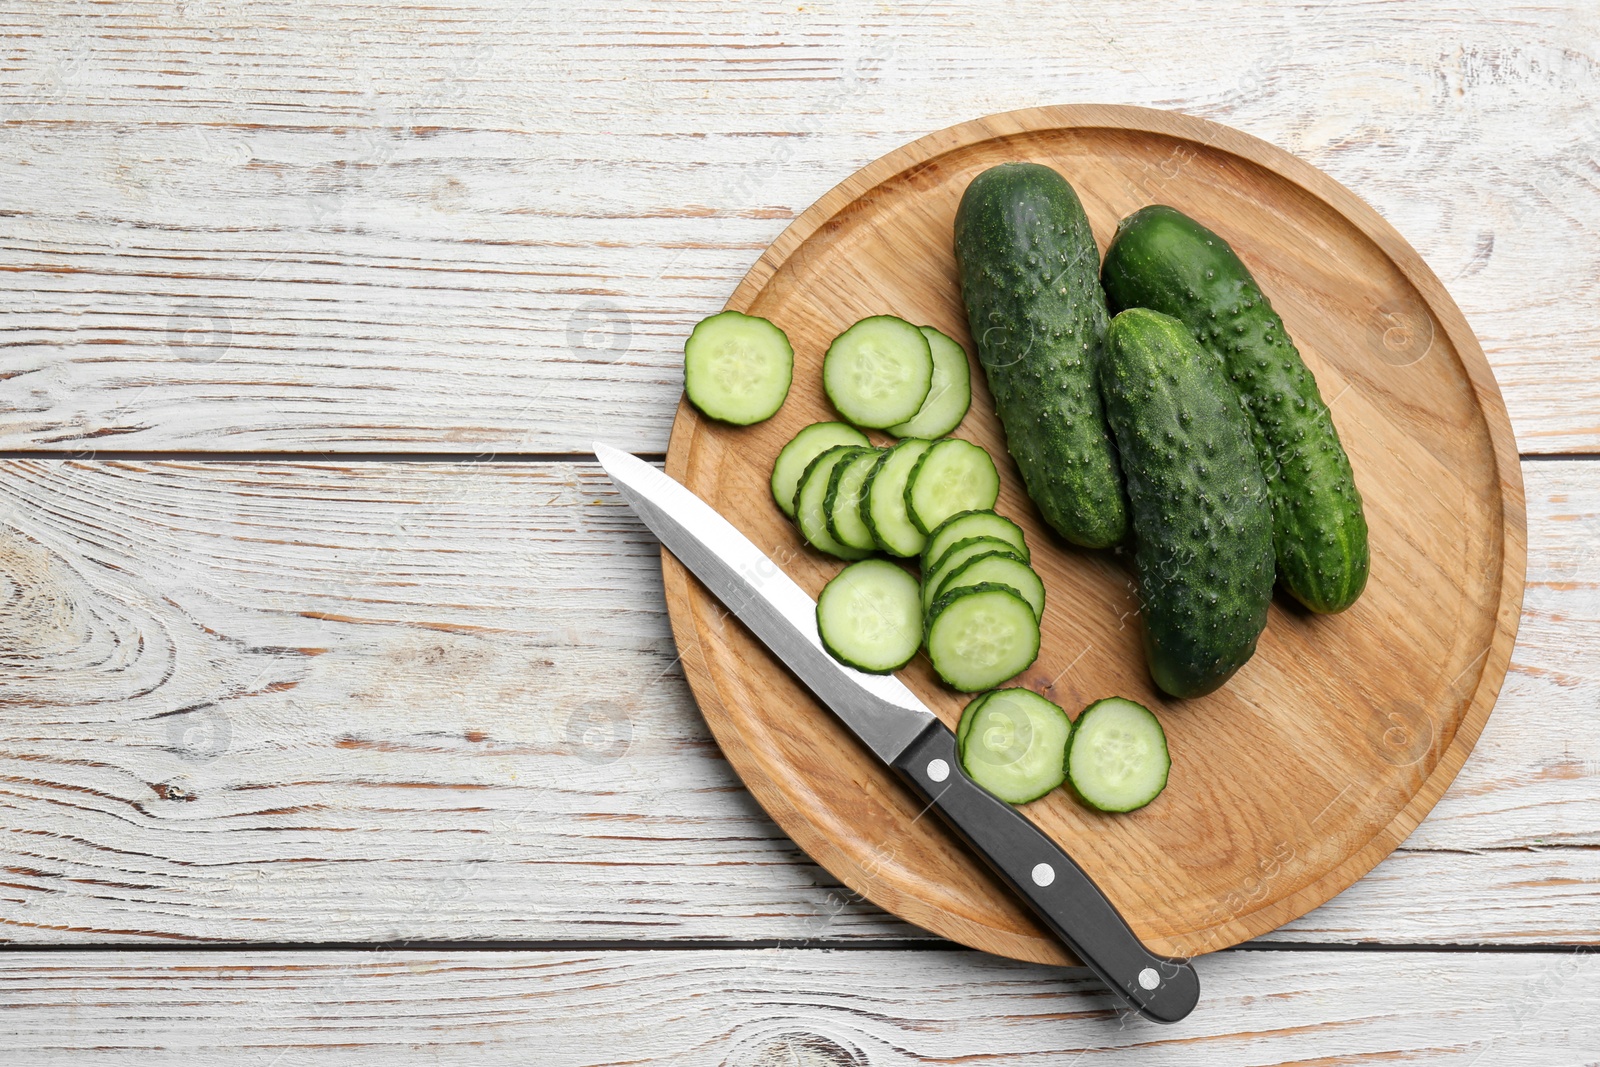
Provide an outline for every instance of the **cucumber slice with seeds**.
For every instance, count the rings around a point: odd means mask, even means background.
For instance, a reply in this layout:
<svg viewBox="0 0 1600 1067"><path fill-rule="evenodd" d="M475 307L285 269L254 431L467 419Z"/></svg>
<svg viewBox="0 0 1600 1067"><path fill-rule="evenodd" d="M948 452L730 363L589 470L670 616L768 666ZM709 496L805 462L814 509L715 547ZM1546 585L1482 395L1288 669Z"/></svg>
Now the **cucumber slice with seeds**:
<svg viewBox="0 0 1600 1067"><path fill-rule="evenodd" d="M927 646L929 657L937 673L948 684L961 691L973 692L991 688L1023 671L1037 659L1040 641L1039 623L1028 603L1016 592L1004 586L988 583L954 591L938 599L929 615Z"/></svg>
<svg viewBox="0 0 1600 1067"><path fill-rule="evenodd" d="M907 511L918 530L927 535L948 518L963 511L992 509L998 495L999 479L994 463L986 451L978 445L958 438L947 438L937 442L920 457L906 486Z"/></svg>
<svg viewBox="0 0 1600 1067"><path fill-rule="evenodd" d="M803 536L808 543L819 550L842 559L852 560L864 558L869 552L844 546L833 538L827 527L825 508L827 490L835 465L852 458L867 450L858 446L840 445L828 449L814 459L802 477L796 493L795 504L796 521Z"/></svg>
<svg viewBox="0 0 1600 1067"><path fill-rule="evenodd" d="M967 354L960 344L937 329L925 325L917 327L929 343L933 362L933 376L928 394L917 414L907 421L887 428L889 432L899 437L938 438L950 433L960 424L970 407L971 399L970 365Z"/></svg>
<svg viewBox="0 0 1600 1067"><path fill-rule="evenodd" d="M889 449L869 474L862 498L863 517L878 547L889 554L903 557L916 556L925 546L926 536L914 526L906 511L905 494L906 483L920 456L932 446L933 442L919 439L907 439Z"/></svg>
<svg viewBox="0 0 1600 1067"><path fill-rule="evenodd" d="M1011 543L1024 562L1031 562L1031 556L1022 530L1015 522L991 510L978 510L959 513L944 521L930 536L922 554L923 571L927 572L951 546L964 539L979 536L992 536Z"/></svg>
<svg viewBox="0 0 1600 1067"><path fill-rule="evenodd" d="M912 659L920 645L921 631L916 579L899 566L883 559L860 561L845 568L826 585L818 599L816 612L819 634L825 648L847 666L873 673L887 673L899 669Z"/></svg>
<svg viewBox="0 0 1600 1067"><path fill-rule="evenodd" d="M1170 772L1170 757L1163 729L1155 715L1146 707L1126 698L1112 697L1092 703L1077 719L1066 755L1065 770L1079 796L1088 806L1104 812L1125 812L1139 809L1154 800L1164 789Z"/></svg>
<svg viewBox="0 0 1600 1067"><path fill-rule="evenodd" d="M1041 619L1045 601L1045 589L1042 581L1032 569L1008 551L992 551L979 554L966 560L946 574L940 581L931 599L936 601L940 597L955 590L984 583L993 583L1003 585L1019 593L1029 604L1037 618Z"/></svg>
<svg viewBox="0 0 1600 1067"><path fill-rule="evenodd" d="M997 538L981 536L962 540L950 548L936 565L923 572L924 610L930 610L940 591L940 586L951 571L977 556L997 552L1011 552L1009 544Z"/></svg>
<svg viewBox="0 0 1600 1067"><path fill-rule="evenodd" d="M830 400L849 422L862 427L883 428L907 421L917 414L928 394L933 378L933 360L928 339L912 324L893 316L882 315L860 320L833 340L823 360L823 385Z"/></svg>
<svg viewBox="0 0 1600 1067"><path fill-rule="evenodd" d="M867 477L885 449L870 448L851 459L837 464L833 469L825 498L824 511L828 530L835 540L850 548L871 552L876 546L861 513L862 492Z"/></svg>
<svg viewBox="0 0 1600 1067"><path fill-rule="evenodd" d="M707 416L736 425L748 425L768 419L781 407L791 386L793 367L793 350L784 332L767 319L728 310L700 321L684 344L685 391L692 404Z"/></svg>
<svg viewBox="0 0 1600 1067"><path fill-rule="evenodd" d="M964 711L957 730L958 747L963 769L975 782L1000 799L1013 804L1027 803L1045 795L1065 781L1065 754L1072 731L1072 722L1061 707L1025 688L994 690L972 701Z"/></svg>
<svg viewBox="0 0 1600 1067"><path fill-rule="evenodd" d="M800 479L811 462L826 449L839 445L868 446L870 441L860 431L843 422L818 422L803 428L779 453L774 463L770 484L773 497L786 516L794 518L794 500Z"/></svg>

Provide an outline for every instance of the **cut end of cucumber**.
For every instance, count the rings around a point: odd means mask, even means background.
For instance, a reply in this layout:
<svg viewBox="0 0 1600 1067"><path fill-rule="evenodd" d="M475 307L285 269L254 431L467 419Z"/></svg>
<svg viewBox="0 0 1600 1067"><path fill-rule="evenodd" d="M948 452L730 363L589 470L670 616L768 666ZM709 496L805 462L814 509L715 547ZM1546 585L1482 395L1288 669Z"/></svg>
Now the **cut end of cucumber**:
<svg viewBox="0 0 1600 1067"><path fill-rule="evenodd" d="M860 320L833 340L823 360L823 385L830 400L846 419L858 426L882 429L908 420L918 413L930 390L933 377L933 361L930 343L917 327L895 316L882 315Z"/></svg>
<svg viewBox="0 0 1600 1067"><path fill-rule="evenodd" d="M849 667L872 673L888 673L903 667L916 653L921 639L920 614L916 580L898 565L880 559L860 561L845 568L827 584L819 597L816 610L819 635L826 650Z"/></svg>
<svg viewBox="0 0 1600 1067"><path fill-rule="evenodd" d="M685 344L685 392L693 405L709 417L736 425L749 425L770 418L782 406L792 383L793 350L784 332L766 319L742 314L734 310L708 317L697 324Z"/></svg>
<svg viewBox="0 0 1600 1067"><path fill-rule="evenodd" d="M1170 757L1163 729L1153 712L1136 702L1119 696L1097 701L1084 710L1075 724L1066 756L1066 774L1083 802L1100 811L1119 813L1136 810L1152 802L1165 788L1170 770Z"/></svg>
<svg viewBox="0 0 1600 1067"><path fill-rule="evenodd" d="M983 584L951 592L935 602L929 613L927 640L928 655L937 673L949 686L970 693L992 688L1022 672L1036 660L1040 642L1040 627L1031 607L1016 591L999 585Z"/></svg>
<svg viewBox="0 0 1600 1067"><path fill-rule="evenodd" d="M1040 798L1065 781L1064 758L1073 726L1062 708L1025 688L994 690L972 701L964 712L956 733L963 769L980 786L1007 803L1020 804Z"/></svg>

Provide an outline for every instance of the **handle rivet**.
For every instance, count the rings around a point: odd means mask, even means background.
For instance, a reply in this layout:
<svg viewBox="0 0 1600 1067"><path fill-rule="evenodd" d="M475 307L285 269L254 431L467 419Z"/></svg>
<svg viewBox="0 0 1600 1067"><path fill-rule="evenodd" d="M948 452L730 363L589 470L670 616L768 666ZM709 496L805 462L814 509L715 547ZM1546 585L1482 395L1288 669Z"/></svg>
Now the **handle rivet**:
<svg viewBox="0 0 1600 1067"><path fill-rule="evenodd" d="M950 771L949 763L942 759L934 759L927 765L927 774L930 780L936 783L943 782L948 778Z"/></svg>
<svg viewBox="0 0 1600 1067"><path fill-rule="evenodd" d="M1155 970L1147 967L1140 971L1137 977L1139 985L1145 990L1153 990L1158 986L1160 981L1159 976Z"/></svg>
<svg viewBox="0 0 1600 1067"><path fill-rule="evenodd" d="M1046 887L1052 884L1055 879L1056 873L1053 867L1047 863L1040 863L1035 865L1031 872L1032 881L1039 887Z"/></svg>

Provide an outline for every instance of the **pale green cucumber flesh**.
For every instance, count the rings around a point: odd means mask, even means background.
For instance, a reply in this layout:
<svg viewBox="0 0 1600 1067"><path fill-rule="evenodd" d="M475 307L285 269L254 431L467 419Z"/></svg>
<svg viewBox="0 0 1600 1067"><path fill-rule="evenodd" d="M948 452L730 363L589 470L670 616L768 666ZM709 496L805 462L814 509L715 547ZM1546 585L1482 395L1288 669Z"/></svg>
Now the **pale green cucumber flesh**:
<svg viewBox="0 0 1600 1067"><path fill-rule="evenodd" d="M940 586L952 571L974 557L994 552L1013 552L1009 543L995 537L979 536L964 539L951 546L934 566L924 571L922 575L924 595L923 600L925 610L931 608L940 591Z"/></svg>
<svg viewBox="0 0 1600 1067"><path fill-rule="evenodd" d="M991 510L977 510L959 513L946 520L930 534L922 555L923 572L939 561L944 552L961 539L979 536L993 536L1009 542L1025 562L1031 558L1022 529L1013 521Z"/></svg>
<svg viewBox="0 0 1600 1067"><path fill-rule="evenodd" d="M829 532L836 541L850 548L863 551L872 551L876 546L861 513L861 498L867 476L884 450L871 448L850 460L836 464L830 476L830 482L825 499L824 511Z"/></svg>
<svg viewBox="0 0 1600 1067"><path fill-rule="evenodd" d="M1037 618L1042 619L1046 594L1043 582L1033 570L1009 551L992 551L983 553L966 560L942 577L932 599L936 601L940 597L957 589L988 583L1004 585L1019 593L1029 604Z"/></svg>
<svg viewBox="0 0 1600 1067"><path fill-rule="evenodd" d="M937 442L919 458L906 487L906 510L917 529L926 535L950 517L963 511L991 509L998 497L999 477L992 459L982 447L958 438L947 438Z"/></svg>
<svg viewBox="0 0 1600 1067"><path fill-rule="evenodd" d="M917 414L907 421L887 428L889 432L899 437L938 438L950 433L960 424L970 407L971 399L970 365L966 351L959 343L933 327L925 325L918 327L929 343L933 360L933 377L928 394Z"/></svg>
<svg viewBox="0 0 1600 1067"><path fill-rule="evenodd" d="M736 311L726 311L700 321L685 342L685 391L692 404L709 417L737 425L747 425L766 420L780 408L792 383L793 350L783 331L766 319L742 314Z"/></svg>
<svg viewBox="0 0 1600 1067"><path fill-rule="evenodd" d="M909 420L918 412L932 385L933 361L928 339L913 325L898 317L883 315L862 319L834 339L823 360L823 385L828 398L847 420L860 427L883 428Z"/></svg>
<svg viewBox="0 0 1600 1067"><path fill-rule="evenodd" d="M994 690L973 700L964 711L956 733L963 769L975 782L1000 799L1013 804L1027 803L1045 795L1065 781L1065 756L1072 729L1071 720L1059 706L1024 688Z"/></svg>
<svg viewBox="0 0 1600 1067"><path fill-rule="evenodd" d="M1111 697L1093 703L1079 717L1071 734L1066 757L1066 774L1081 799L1091 807L1108 812L1125 812L1139 809L1154 800L1165 788L1170 770L1170 757L1163 729L1154 714L1145 707L1126 698Z"/></svg>
<svg viewBox="0 0 1600 1067"><path fill-rule="evenodd" d="M854 563L840 571L824 588L819 597L816 610L818 629L823 645L836 658L850 667L873 673L887 673L903 667L916 653L921 639L920 612L916 580L900 566L878 558Z"/></svg>
<svg viewBox="0 0 1600 1067"><path fill-rule="evenodd" d="M773 498L785 515L794 518L794 498L801 477L813 459L829 448L839 445L868 446L869 440L858 429L841 422L819 422L807 426L797 433L780 451L774 462L770 482Z"/></svg>
<svg viewBox="0 0 1600 1067"><path fill-rule="evenodd" d="M807 543L818 550L842 559L859 559L869 555L867 551L850 548L834 539L827 527L825 507L827 490L834 466L853 458L863 450L860 446L840 445L828 449L814 459L802 477L796 493L795 507L797 524Z"/></svg>
<svg viewBox="0 0 1600 1067"><path fill-rule="evenodd" d="M1039 624L1027 602L1017 592L999 585L987 584L955 591L938 600L929 614L926 643L930 661L943 681L960 691L975 692L994 687L1024 671L1037 657L1040 638Z"/></svg>
<svg viewBox="0 0 1600 1067"><path fill-rule="evenodd" d="M906 511L905 494L906 483L918 459L934 442L908 438L894 446L882 456L869 474L862 499L863 516L878 548L892 555L907 557L918 555L924 547L927 537L916 528Z"/></svg>

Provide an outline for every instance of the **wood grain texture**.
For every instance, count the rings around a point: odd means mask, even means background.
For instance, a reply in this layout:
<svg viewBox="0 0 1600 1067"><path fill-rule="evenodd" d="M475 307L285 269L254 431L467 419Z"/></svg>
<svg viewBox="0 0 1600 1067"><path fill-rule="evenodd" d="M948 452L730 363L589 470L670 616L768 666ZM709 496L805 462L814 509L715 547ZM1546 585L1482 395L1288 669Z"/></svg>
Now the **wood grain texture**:
<svg viewBox="0 0 1600 1067"><path fill-rule="evenodd" d="M1493 362L1524 452L1600 449L1600 387L1590 369L1600 334L1600 186L1595 176L1600 25L1579 1L1506 10L1492 0L1273 1L1241 7L1164 6L1130 19L1121 0L1040 7L944 0L894 9L828 1L771 7L675 0L639 6L606 0L581 20L556 3L460 0L390 16L356 3L129 0L107 5L6 3L0 18L13 52L0 76L0 178L6 191L0 249L7 364L0 385L0 448L585 450L598 422L619 445L660 452L679 389L680 344L694 320L719 308L761 250L806 205L863 164L925 133L983 114L1064 101L1124 102L1186 111L1246 130L1322 168L1366 199L1421 251L1463 308Z"/></svg>
<svg viewBox="0 0 1600 1067"><path fill-rule="evenodd" d="M1327 901L1385 857L1433 807L1471 751L1500 690L1520 615L1525 564L1523 488L1511 430L1491 372L1460 312L1414 251L1368 207L1311 166L1227 127L1148 109L1081 105L999 114L933 134L871 164L819 200L771 245L733 295L730 306L773 320L795 344L795 383L780 413L755 427L727 427L681 404L665 468L732 521L815 597L842 564L808 548L765 489L774 456L803 426L836 417L821 388L822 352L853 321L884 312L938 327L972 351L950 237L958 203L976 174L1017 158L1050 165L1072 182L1102 248L1158 180L1162 199L1211 226L1235 247L1267 289L1331 406L1364 499L1374 558L1372 577L1357 605L1336 616L1316 616L1278 602L1252 661L1215 694L1179 702L1158 691L1147 672L1129 574L1115 557L1064 547L1029 503L978 368L972 410L954 434L982 445L1001 467L1000 510L1025 528L1047 595L1039 658L1014 680L1075 712L1110 693L1127 696L1155 710L1174 750L1173 789L1139 813L1105 817L1057 790L1026 807L1028 818L1075 857L1154 952L1190 957L1261 935ZM845 884L899 916L970 947L1043 963L1072 959L997 876L837 721L669 555L663 552L668 607L690 683L715 736L753 794L786 832ZM898 675L953 729L970 697L950 690L921 656ZM1218 900L1265 871L1265 890L1232 907Z"/></svg>
<svg viewBox="0 0 1600 1067"><path fill-rule="evenodd" d="M593 465L9 461L0 464L0 828L0 933L15 941L711 938L833 940L921 937L842 888L764 817L722 759L687 691L666 620L656 547ZM1523 626L1500 706L1456 784L1398 854L1336 900L1272 936L1295 941L1593 942L1600 927L1600 719L1594 635L1600 622L1600 481L1586 460L1527 463L1532 555ZM1236 889L1247 899L1263 887L1255 877Z"/></svg>
<svg viewBox="0 0 1600 1067"><path fill-rule="evenodd" d="M0 957L0 1020L11 1056L31 1064L165 1063L288 1067L308 1063L538 1063L552 1067L607 1064L720 1064L726 1067L851 1067L975 1063L1173 1067L1205 1061L1247 1067L1283 1064L1493 1064L1497 1067L1593 1067L1600 1044L1600 959L1593 955L1549 954L1225 952L1201 961L1202 999L1193 1016L1170 1027L1126 1019L1083 972L1019 964L971 952L773 951L378 953L44 953Z"/></svg>
<svg viewBox="0 0 1600 1067"><path fill-rule="evenodd" d="M545 0L467 0L385 9L346 0L1 1L0 202L0 449L574 452L597 432L636 451L663 451L679 391L680 341L809 202L885 151L972 116L1055 102L1114 101L1187 111L1249 131L1328 171L1391 220L1440 275L1489 352L1523 452L1599 451L1600 185L1595 178L1600 24L1579 0L1506 8L1489 0L1287 0L1140 9L1112 0L1048 6L944 0L898 7L833 0L756 8L723 0L602 1L579 16ZM653 547L589 466L0 462L0 937L36 943L187 939L778 938L825 943L927 937L861 901L809 861L752 803L708 736L675 663ZM1209 1000L1184 1031L1117 1030L1104 999L1071 978L967 953L728 952L486 955L0 953L5 1053L39 1063L549 1062L726 1062L729 1067L945 1062L1594 1064L1592 972L1555 957L1342 953L1224 954L1202 961ZM1529 464L1530 581L1518 646L1497 713L1452 790L1406 844L1360 883L1272 938L1324 942L1594 942L1599 925L1600 479L1581 463Z"/></svg>

